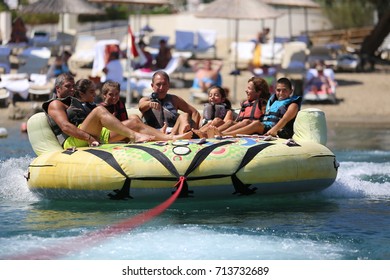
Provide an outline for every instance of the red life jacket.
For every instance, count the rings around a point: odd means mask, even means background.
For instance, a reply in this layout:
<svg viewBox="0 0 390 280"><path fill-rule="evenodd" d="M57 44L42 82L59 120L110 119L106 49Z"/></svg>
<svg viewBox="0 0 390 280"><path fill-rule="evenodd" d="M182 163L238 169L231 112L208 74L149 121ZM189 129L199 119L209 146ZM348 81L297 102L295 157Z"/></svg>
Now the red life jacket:
<svg viewBox="0 0 390 280"><path fill-rule="evenodd" d="M237 121L241 121L244 119L256 120L260 120L263 115L263 113L261 109L261 104L257 98L256 100L252 101L246 101L242 104L240 112L236 120Z"/></svg>

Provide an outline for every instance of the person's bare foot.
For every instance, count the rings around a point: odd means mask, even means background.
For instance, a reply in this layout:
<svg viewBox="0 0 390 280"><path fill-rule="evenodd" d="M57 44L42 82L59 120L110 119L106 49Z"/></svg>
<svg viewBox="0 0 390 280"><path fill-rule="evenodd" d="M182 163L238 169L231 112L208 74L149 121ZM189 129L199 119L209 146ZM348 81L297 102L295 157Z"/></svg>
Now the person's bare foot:
<svg viewBox="0 0 390 280"><path fill-rule="evenodd" d="M207 138L211 138L220 137L222 136L221 132L219 131L217 127L213 126L210 125L207 131Z"/></svg>
<svg viewBox="0 0 390 280"><path fill-rule="evenodd" d="M192 132L196 134L199 138L206 138L208 137L207 133L202 131L198 129L192 129Z"/></svg>
<svg viewBox="0 0 390 280"><path fill-rule="evenodd" d="M192 131L188 131L188 132L181 134L175 135L171 135L172 139L171 140L189 139L191 139L193 135L193 132Z"/></svg>
<svg viewBox="0 0 390 280"><path fill-rule="evenodd" d="M135 133L134 138L133 138L135 143L141 143L146 142L153 141L155 140L155 136L153 136L146 134L139 133Z"/></svg>

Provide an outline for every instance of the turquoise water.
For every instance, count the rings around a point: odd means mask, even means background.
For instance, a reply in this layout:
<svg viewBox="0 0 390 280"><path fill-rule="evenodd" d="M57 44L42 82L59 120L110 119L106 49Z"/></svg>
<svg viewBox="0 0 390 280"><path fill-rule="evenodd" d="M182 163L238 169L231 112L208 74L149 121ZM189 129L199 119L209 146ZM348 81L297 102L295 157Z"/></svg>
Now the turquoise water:
<svg viewBox="0 0 390 280"><path fill-rule="evenodd" d="M9 137L0 139L0 259L19 258L25 256L40 258L46 254L51 258L69 259L156 260L229 260L354 260L359 259L390 260L390 132L381 128L363 129L339 127L329 130L328 146L335 152L340 165L338 176L335 183L321 193L263 197L192 203L190 199L178 200L167 210L149 222L133 229L117 233L107 238L98 235L86 236L108 228L112 225L133 217L155 206L154 204L133 204L129 201L52 201L38 198L28 190L24 175L34 155L28 142L27 135L21 134L17 128L8 129Z"/></svg>

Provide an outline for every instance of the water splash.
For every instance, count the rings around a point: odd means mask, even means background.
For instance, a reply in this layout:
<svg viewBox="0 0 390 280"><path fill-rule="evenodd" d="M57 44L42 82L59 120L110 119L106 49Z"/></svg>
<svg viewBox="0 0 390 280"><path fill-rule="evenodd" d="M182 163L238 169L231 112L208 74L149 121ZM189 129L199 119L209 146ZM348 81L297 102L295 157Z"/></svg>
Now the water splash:
<svg viewBox="0 0 390 280"><path fill-rule="evenodd" d="M341 163L336 181L332 186L323 192L326 196L334 197L345 198L383 197L390 197L390 162L351 162L349 161Z"/></svg>
<svg viewBox="0 0 390 280"><path fill-rule="evenodd" d="M27 157L16 158L12 158L4 161L0 161L0 174L2 174L0 181L0 200L13 201L35 201L40 200L28 189L27 182L25 177L29 163L33 160L31 157L25 156Z"/></svg>

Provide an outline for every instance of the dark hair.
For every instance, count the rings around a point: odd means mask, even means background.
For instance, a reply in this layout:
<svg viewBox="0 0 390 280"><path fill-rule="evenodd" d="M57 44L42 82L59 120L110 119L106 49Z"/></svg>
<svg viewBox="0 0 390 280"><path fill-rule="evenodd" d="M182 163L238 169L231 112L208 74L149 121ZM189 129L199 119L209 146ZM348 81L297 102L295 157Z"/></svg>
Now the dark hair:
<svg viewBox="0 0 390 280"><path fill-rule="evenodd" d="M160 75L167 79L167 80L169 84L170 80L169 76L165 71L159 70L155 72L152 77L152 83L154 83L154 80L157 75Z"/></svg>
<svg viewBox="0 0 390 280"><path fill-rule="evenodd" d="M283 77L277 80L278 85L279 84L282 84L286 86L288 89L292 90L293 88L292 89L292 84L290 80L287 78Z"/></svg>
<svg viewBox="0 0 390 280"><path fill-rule="evenodd" d="M267 81L260 77L251 77L248 81L248 83L251 82L255 85L254 86L256 92L260 92L260 98L262 98L268 100L270 97L269 85L268 85Z"/></svg>
<svg viewBox="0 0 390 280"><path fill-rule="evenodd" d="M226 90L220 86L214 85L210 87L209 87L207 91L207 94L209 94L212 89L218 89L218 90L221 95L221 97L225 99L224 103L225 103L227 108L230 109L231 107L231 103L229 99L227 97Z"/></svg>
<svg viewBox="0 0 390 280"><path fill-rule="evenodd" d="M142 49L142 47L146 47L147 46L145 42L142 40L140 40L138 44L140 48L141 47Z"/></svg>
<svg viewBox="0 0 390 280"><path fill-rule="evenodd" d="M55 81L55 88L60 87L62 87L63 84L68 81L73 81L74 83L74 77L69 73L63 73L58 76L57 77Z"/></svg>
<svg viewBox="0 0 390 280"><path fill-rule="evenodd" d="M113 88L118 90L119 92L120 90L120 84L117 82L112 81L108 81L104 83L101 90L102 91L102 95L103 95L107 94L109 90Z"/></svg>
<svg viewBox="0 0 390 280"><path fill-rule="evenodd" d="M74 97L79 98L81 97L81 93L85 94L88 90L93 84L93 83L91 80L87 79L81 79L77 81L75 85L74 96Z"/></svg>

